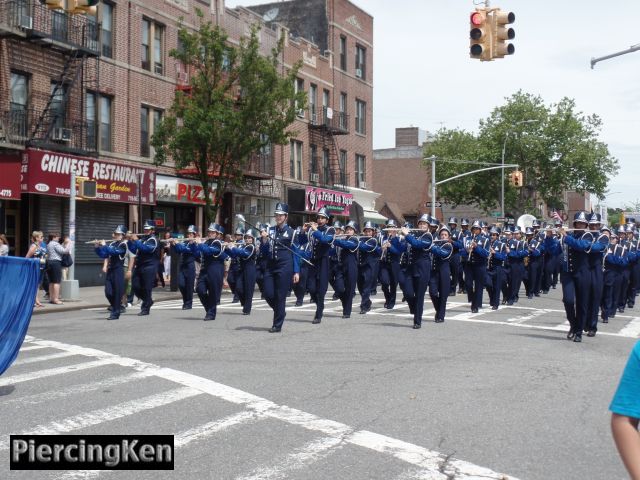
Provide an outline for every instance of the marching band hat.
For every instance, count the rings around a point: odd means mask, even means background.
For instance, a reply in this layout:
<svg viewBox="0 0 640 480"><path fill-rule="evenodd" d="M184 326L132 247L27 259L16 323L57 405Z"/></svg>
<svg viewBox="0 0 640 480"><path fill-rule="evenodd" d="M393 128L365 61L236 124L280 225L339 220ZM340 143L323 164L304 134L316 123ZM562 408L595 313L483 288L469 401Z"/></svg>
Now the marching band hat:
<svg viewBox="0 0 640 480"><path fill-rule="evenodd" d="M474 220L471 226L471 229L476 228L481 229L482 227L482 222L479 220Z"/></svg>
<svg viewBox="0 0 640 480"><path fill-rule="evenodd" d="M397 227L397 224L395 220L393 219L388 219L385 226L393 228Z"/></svg>
<svg viewBox="0 0 640 480"><path fill-rule="evenodd" d="M532 223L532 228L539 227L540 227L540 223L538 219L534 219Z"/></svg>
<svg viewBox="0 0 640 480"><path fill-rule="evenodd" d="M522 233L522 230L520 226L516 225L513 229L513 233Z"/></svg>
<svg viewBox="0 0 640 480"><path fill-rule="evenodd" d="M220 225L216 223L215 226L216 224L217 229L216 231L221 234L224 234L224 228Z"/></svg>
<svg viewBox="0 0 640 480"><path fill-rule="evenodd" d="M198 234L197 229L195 225L189 225L187 229L187 233L189 233Z"/></svg>
<svg viewBox="0 0 640 480"><path fill-rule="evenodd" d="M153 229L151 230L155 229L155 224L154 220L148 219L146 220L145 220L143 228L144 230Z"/></svg>
<svg viewBox="0 0 640 480"><path fill-rule="evenodd" d="M589 225L600 224L601 222L601 218L600 214L596 213L592 213L590 216L588 221Z"/></svg>
<svg viewBox="0 0 640 480"><path fill-rule="evenodd" d="M455 217L450 217L448 221L449 226L450 225L453 224L457 225L458 221L457 223L457 218Z"/></svg>
<svg viewBox="0 0 640 480"><path fill-rule="evenodd" d="M403 225L403 227L409 228L409 229L413 228L413 224L410 222L406 221Z"/></svg>
<svg viewBox="0 0 640 480"><path fill-rule="evenodd" d="M451 230L447 225L443 225L439 228L438 233L443 230L448 232L451 236Z"/></svg>
<svg viewBox="0 0 640 480"><path fill-rule="evenodd" d="M318 211L316 215L316 216L320 217L324 217L328 219L330 218L330 214L326 207L321 207Z"/></svg>
<svg viewBox="0 0 640 480"><path fill-rule="evenodd" d="M612 234L611 230L607 225L603 225L600 229L600 232L603 233L606 231L607 231L611 234Z"/></svg>
<svg viewBox="0 0 640 480"><path fill-rule="evenodd" d="M461 221L461 226L468 226L469 224L469 219L466 218L462 218Z"/></svg>
<svg viewBox="0 0 640 480"><path fill-rule="evenodd" d="M355 221L351 220L345 225L345 229L347 228L351 228L355 231L358 231L358 225Z"/></svg>
<svg viewBox="0 0 640 480"><path fill-rule="evenodd" d="M239 227L237 227L235 231L235 235L244 235L245 232L243 228Z"/></svg>
<svg viewBox="0 0 640 480"><path fill-rule="evenodd" d="M375 226L374 226L373 222L369 221L364 222L363 231L367 229L375 230Z"/></svg>
<svg viewBox="0 0 640 480"><path fill-rule="evenodd" d="M243 233L243 237L249 237L247 236L254 238L254 239L258 237L258 232L254 229L250 228Z"/></svg>
<svg viewBox="0 0 640 480"><path fill-rule="evenodd" d="M216 224L212 222L213 223L210 223L207 229L207 230L211 232L215 232L217 231L216 226Z"/></svg>
<svg viewBox="0 0 640 480"><path fill-rule="evenodd" d="M418 220L417 222L418 224L422 222L424 222L430 224L431 222L431 218L429 214L423 214Z"/></svg>
<svg viewBox="0 0 640 480"><path fill-rule="evenodd" d="M504 231L504 232L506 235L510 235L513 234L513 226L505 226Z"/></svg>
<svg viewBox="0 0 640 480"><path fill-rule="evenodd" d="M491 227L490 232L489 230L490 235L499 235L500 233L500 232L497 227L493 226L495 227Z"/></svg>
<svg viewBox="0 0 640 480"><path fill-rule="evenodd" d="M533 227L526 227L525 234L526 235L533 235L534 233L533 229L531 228Z"/></svg>
<svg viewBox="0 0 640 480"><path fill-rule="evenodd" d="M562 220L558 219L555 219L554 224L556 226L562 226Z"/></svg>
<svg viewBox="0 0 640 480"><path fill-rule="evenodd" d="M626 232L629 233L633 233L634 230L633 229L631 225L626 225Z"/></svg>
<svg viewBox="0 0 640 480"><path fill-rule="evenodd" d="M588 220L586 214L587 213L583 211L579 211L574 214L573 222L574 224L578 222L584 223L588 224Z"/></svg>
<svg viewBox="0 0 640 480"><path fill-rule="evenodd" d="M274 214L283 214L288 215L289 211L289 207L287 203L277 203L274 212Z"/></svg>
<svg viewBox="0 0 640 480"><path fill-rule="evenodd" d="M617 234L615 232L611 232L611 234L610 238L613 239L615 238L616 239L618 238Z"/></svg>
<svg viewBox="0 0 640 480"><path fill-rule="evenodd" d="M436 228L439 224L439 220L435 217L430 217L430 218L429 222L430 226L436 226Z"/></svg>
<svg viewBox="0 0 640 480"><path fill-rule="evenodd" d="M333 222L333 227L336 229L342 229L344 228L342 223L338 220L337 220Z"/></svg>
<svg viewBox="0 0 640 480"><path fill-rule="evenodd" d="M126 233L126 229L124 225L117 225L113 233L125 235Z"/></svg>

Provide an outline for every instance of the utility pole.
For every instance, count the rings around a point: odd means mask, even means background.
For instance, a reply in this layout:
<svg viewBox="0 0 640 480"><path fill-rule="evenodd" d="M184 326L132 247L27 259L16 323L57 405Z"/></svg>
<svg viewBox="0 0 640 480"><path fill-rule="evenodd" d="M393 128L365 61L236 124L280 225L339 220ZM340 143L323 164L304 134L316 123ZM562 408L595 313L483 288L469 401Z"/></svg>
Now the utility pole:
<svg viewBox="0 0 640 480"><path fill-rule="evenodd" d="M76 176L74 171L72 171L70 177L69 222L69 236L71 243L71 257L73 261L72 265L68 268L68 279L61 281L60 291L61 297L66 300L80 300L79 289L79 282L74 278L75 274L75 259L76 237Z"/></svg>
<svg viewBox="0 0 640 480"><path fill-rule="evenodd" d="M640 44L636 44L625 50L617 52L611 54L596 58L592 58L590 62L591 69L594 69L595 64L601 61L605 60L619 56L629 53L636 52L634 51L640 50Z"/></svg>

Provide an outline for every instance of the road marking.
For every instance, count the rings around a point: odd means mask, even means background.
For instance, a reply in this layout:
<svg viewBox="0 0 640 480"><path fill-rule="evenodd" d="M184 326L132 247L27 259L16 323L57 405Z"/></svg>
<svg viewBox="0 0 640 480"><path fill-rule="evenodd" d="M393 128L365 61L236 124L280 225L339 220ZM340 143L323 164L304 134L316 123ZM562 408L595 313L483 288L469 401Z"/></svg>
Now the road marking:
<svg viewBox="0 0 640 480"><path fill-rule="evenodd" d="M629 337L636 338L640 335L640 317L634 317L627 325L618 332L620 335ZM598 333L601 334L600 330Z"/></svg>
<svg viewBox="0 0 640 480"><path fill-rule="evenodd" d="M55 359L62 358L74 355L73 353L67 352L59 352L53 354L45 355L37 357L29 357L22 359L18 358L13 364L13 366L21 365L40 362L42 361L46 361Z"/></svg>
<svg viewBox="0 0 640 480"><path fill-rule="evenodd" d="M30 351L34 350L48 348L45 346L33 345L35 346L28 346L20 348L20 352Z"/></svg>
<svg viewBox="0 0 640 480"><path fill-rule="evenodd" d="M166 405L201 394L202 392L196 389L188 387L182 387L149 396L128 401L108 407L75 415L59 421L53 421L47 424L35 426L28 430L24 435L53 435L81 429L128 416L157 407ZM0 441L0 451L7 450L9 446L9 441Z"/></svg>
<svg viewBox="0 0 640 480"><path fill-rule="evenodd" d="M37 371L23 374L0 378L0 386L11 385L24 382L51 376L64 374L68 373L97 367L112 364L111 360L107 359L103 359L99 360L93 361L83 363Z"/></svg>
<svg viewBox="0 0 640 480"><path fill-rule="evenodd" d="M66 388L45 392L37 394L19 397L4 401L3 406L14 403L22 405L31 404L31 405L53 400L76 394L80 394L100 389L108 388L148 377L152 375L149 371L141 371L113 377L88 383L72 385Z"/></svg>
<svg viewBox="0 0 640 480"><path fill-rule="evenodd" d="M340 437L324 437L314 440L284 457L281 462L271 466L260 467L249 474L238 477L235 480L268 480L290 478L291 472L305 468L318 461L327 457L338 450L344 443L344 439Z"/></svg>
<svg viewBox="0 0 640 480"><path fill-rule="evenodd" d="M549 310L543 309L536 309L527 314L507 319L506 322L511 323L522 323L536 318L545 314L550 313Z"/></svg>
<svg viewBox="0 0 640 480"><path fill-rule="evenodd" d="M139 371L147 371L158 377L180 384L183 388L178 389L72 417L65 420L38 427L29 434L61 433L70 429L82 428L126 415L130 415L142 409L151 408L203 393L240 405L259 414L300 426L308 430L320 432L329 437L376 451L387 454L421 468L438 472L442 469L455 468L460 475L483 475L483 478L507 480L513 478L469 463L452 459L448 456L413 444L368 431L358 431L351 434L352 428L342 423L327 419L284 405L279 405L271 401L212 380L169 368L160 367L156 365L90 348L44 340L34 340L35 344L48 346L80 355L85 355L107 360L114 364L133 368ZM8 442L0 443L4 450L8 447Z"/></svg>

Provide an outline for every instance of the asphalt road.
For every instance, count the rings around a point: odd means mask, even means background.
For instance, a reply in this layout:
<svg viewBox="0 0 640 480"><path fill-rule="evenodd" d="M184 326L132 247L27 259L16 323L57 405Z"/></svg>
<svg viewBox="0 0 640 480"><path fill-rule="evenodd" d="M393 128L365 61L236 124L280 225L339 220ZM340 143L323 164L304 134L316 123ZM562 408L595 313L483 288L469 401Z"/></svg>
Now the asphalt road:
<svg viewBox="0 0 640 480"><path fill-rule="evenodd" d="M436 325L427 309L422 329L415 331L405 303L390 312L381 308L384 301L381 291L374 299L374 311L341 320L337 302L329 302L321 325L311 325L315 306L289 307L282 333L269 335L272 313L257 295L253 313L246 317L225 295L216 321L203 322L204 310L181 311L181 301L158 302L149 317L138 317L135 307L116 321L107 321L104 309L34 316L19 359L0 379L0 450L7 450L9 433L172 434L177 440L174 472L43 472L9 471L8 461L3 462L0 478L229 479L233 478L374 479L505 478L496 472L522 479L627 479L609 433L608 406L629 352L640 334L640 306L600 326L599 334L578 344L568 341L559 289L548 295L494 311L486 307L473 315L461 295L451 298L446 322Z"/></svg>

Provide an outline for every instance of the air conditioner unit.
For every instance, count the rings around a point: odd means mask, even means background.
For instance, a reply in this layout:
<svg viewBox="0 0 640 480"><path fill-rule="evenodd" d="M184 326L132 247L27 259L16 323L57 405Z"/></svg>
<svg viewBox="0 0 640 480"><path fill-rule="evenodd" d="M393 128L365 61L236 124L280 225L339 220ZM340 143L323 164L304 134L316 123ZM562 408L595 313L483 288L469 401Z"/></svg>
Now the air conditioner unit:
<svg viewBox="0 0 640 480"><path fill-rule="evenodd" d="M359 188L363 189L367 189L367 185L366 182L360 182L359 184Z"/></svg>
<svg viewBox="0 0 640 480"><path fill-rule="evenodd" d="M157 74L162 75L163 73L163 65L161 64L154 64L154 73Z"/></svg>
<svg viewBox="0 0 640 480"><path fill-rule="evenodd" d="M20 28L28 30L32 30L33 28L33 19L31 16L25 15L21 15L20 18L20 22L19 24Z"/></svg>
<svg viewBox="0 0 640 480"><path fill-rule="evenodd" d="M359 68L355 70L355 73L356 77L362 78L362 69L359 69Z"/></svg>
<svg viewBox="0 0 640 480"><path fill-rule="evenodd" d="M64 128L58 127L53 129L52 139L60 141L69 142L71 141L72 131L72 130L68 128Z"/></svg>
<svg viewBox="0 0 640 480"><path fill-rule="evenodd" d="M311 173L310 177L312 182L319 182L319 173Z"/></svg>
<svg viewBox="0 0 640 480"><path fill-rule="evenodd" d="M297 114L298 117L304 118L305 116L305 110L303 109L298 109Z"/></svg>

